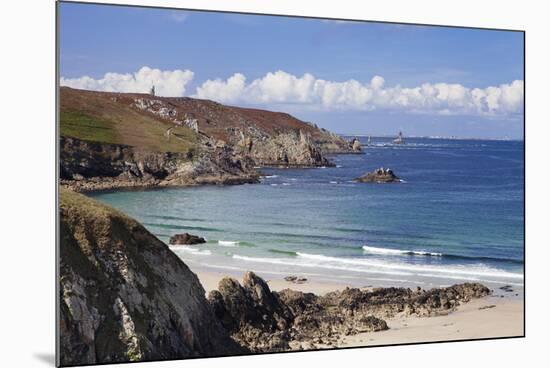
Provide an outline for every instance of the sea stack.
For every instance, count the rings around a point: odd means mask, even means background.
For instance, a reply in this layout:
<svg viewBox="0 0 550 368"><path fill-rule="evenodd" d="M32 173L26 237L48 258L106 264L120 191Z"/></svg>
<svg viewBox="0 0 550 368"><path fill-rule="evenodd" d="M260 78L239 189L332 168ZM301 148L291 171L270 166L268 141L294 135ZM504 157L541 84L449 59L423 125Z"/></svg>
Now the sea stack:
<svg viewBox="0 0 550 368"><path fill-rule="evenodd" d="M352 150L352 151L356 152L360 152L362 151L361 147L361 143L360 143L359 139L358 139L354 137L350 142L350 146Z"/></svg>
<svg viewBox="0 0 550 368"><path fill-rule="evenodd" d="M366 183L390 183L401 182L400 178L396 176L392 170L388 168L380 168L372 172L367 173L353 180L357 182Z"/></svg>

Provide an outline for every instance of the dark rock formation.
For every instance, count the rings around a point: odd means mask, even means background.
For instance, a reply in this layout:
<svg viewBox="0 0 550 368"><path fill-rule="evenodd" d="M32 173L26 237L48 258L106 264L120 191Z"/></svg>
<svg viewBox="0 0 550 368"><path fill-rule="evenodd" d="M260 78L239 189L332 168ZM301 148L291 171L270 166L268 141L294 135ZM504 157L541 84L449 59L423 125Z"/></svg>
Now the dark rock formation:
<svg viewBox="0 0 550 368"><path fill-rule="evenodd" d="M380 168L372 172L367 173L353 180L358 182L365 183L393 183L402 181L394 173L391 169L384 168Z"/></svg>
<svg viewBox="0 0 550 368"><path fill-rule="evenodd" d="M461 303L488 295L491 291L481 284L469 283L425 291L420 289L414 290L403 288L380 288L369 291L353 288L332 292L323 296L287 289L277 292L271 292L267 284L252 272L246 272L242 287L235 279L227 278L220 281L219 290L211 291L208 297L216 316L224 326L240 344L255 352L264 352L315 348L336 345L343 336L388 329L387 323L381 318L389 318L401 314L406 315L431 316L449 313Z"/></svg>
<svg viewBox="0 0 550 368"><path fill-rule="evenodd" d="M360 143L359 139L358 139L354 137L350 142L350 146L352 151L356 152L360 152L362 151L361 147L361 143Z"/></svg>
<svg viewBox="0 0 550 368"><path fill-rule="evenodd" d="M176 245L190 245L206 243L205 239L201 237L187 233L182 233L184 234L176 234L170 237L169 242L169 244Z"/></svg>
<svg viewBox="0 0 550 368"><path fill-rule="evenodd" d="M156 238L137 222L118 211L71 191L60 189L60 237L59 294L60 361L61 365L85 365L92 364L237 354L247 352L233 341L213 313L204 296L205 292L195 274L163 243Z"/></svg>
<svg viewBox="0 0 550 368"><path fill-rule="evenodd" d="M302 284L306 282L307 282L307 278L292 275L290 276L283 277L285 281L297 284Z"/></svg>
<svg viewBox="0 0 550 368"><path fill-rule="evenodd" d="M259 181L259 175L250 160L236 158L231 150L226 147L209 147L208 151L200 152L190 159L189 154L164 152L150 152L124 145L91 142L69 137L61 137L60 148L60 174L61 184L77 191L101 190L119 188L190 185L207 184L233 184L254 183Z"/></svg>
<svg viewBox="0 0 550 368"><path fill-rule="evenodd" d="M210 292L208 298L216 315L223 325L241 345L248 347L253 351L284 351L290 348L288 344L289 339L288 332L293 316L289 309L280 301L278 295L271 292L265 281L251 272L247 272L244 277L242 287L237 280L230 278L223 278L219 284L219 290Z"/></svg>
<svg viewBox="0 0 550 368"><path fill-rule="evenodd" d="M400 313L407 315L426 316L432 316L446 314L454 310L461 302L465 302L491 294L491 290L479 283L463 283L444 288L435 288L428 290L418 289L414 291L408 288L376 288L370 291L366 291L355 288L347 288L342 291L331 292L322 297L323 303L330 305L337 305L346 313L354 313L368 310L371 314L381 318L388 318Z"/></svg>

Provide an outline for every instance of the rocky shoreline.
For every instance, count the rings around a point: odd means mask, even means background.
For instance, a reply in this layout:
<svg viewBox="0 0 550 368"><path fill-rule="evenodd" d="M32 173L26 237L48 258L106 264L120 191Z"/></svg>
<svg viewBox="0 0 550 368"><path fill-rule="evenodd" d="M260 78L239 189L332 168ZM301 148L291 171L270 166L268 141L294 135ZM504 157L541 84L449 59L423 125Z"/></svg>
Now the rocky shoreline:
<svg viewBox="0 0 550 368"><path fill-rule="evenodd" d="M67 189L60 189L60 320L61 364L74 365L229 355L338 347L342 338L369 332L388 330L387 318L401 316L418 316L427 317L448 314L462 304L491 294L491 290L479 283L468 283L427 290L403 288L347 288L320 295L289 289L273 292L265 281L252 272L245 273L242 283L226 276L219 283L218 288L207 295L197 276L164 244L137 222L119 211ZM192 235L182 235L186 243Z"/></svg>
<svg viewBox="0 0 550 368"><path fill-rule="evenodd" d="M467 283L429 290L402 288L377 288L369 289L347 288L340 291L333 291L321 296L288 289L273 293L265 281L252 272L245 272L241 286L237 280L227 277L219 282L218 290L214 290L209 293L208 300L217 318L230 333L233 339L253 352L271 352L316 349L326 347L337 347L342 338L368 332L388 330L387 318L414 316L428 317L448 314L455 310L459 305L491 294L491 290L478 283Z"/></svg>
<svg viewBox="0 0 550 368"><path fill-rule="evenodd" d="M292 168L327 167L335 166L326 156L335 153L361 153L361 146L356 138L350 142L313 124L301 121L287 114L226 106L209 101L186 98L165 98L148 95L84 91L62 87L61 95L60 182L62 186L81 192L120 189L205 185L229 185L258 183L261 174L258 169L262 167Z"/></svg>

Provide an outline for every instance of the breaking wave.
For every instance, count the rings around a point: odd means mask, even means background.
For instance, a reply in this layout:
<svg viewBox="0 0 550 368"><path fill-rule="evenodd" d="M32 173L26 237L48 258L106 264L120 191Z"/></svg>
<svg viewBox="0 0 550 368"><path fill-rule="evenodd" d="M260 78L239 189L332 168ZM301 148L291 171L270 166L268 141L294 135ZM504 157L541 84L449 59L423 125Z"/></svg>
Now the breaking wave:
<svg viewBox="0 0 550 368"><path fill-rule="evenodd" d="M233 259L249 262L301 267L348 271L373 274L386 274L406 276L420 276L437 278L501 282L492 280L493 278L500 279L514 279L523 280L523 275L506 271L488 266L483 264L453 266L445 265L425 265L383 261L355 258L334 257L308 253L296 252L296 257L288 258L271 258L253 257L238 255L232 255Z"/></svg>
<svg viewBox="0 0 550 368"><path fill-rule="evenodd" d="M170 249L175 252L188 253L195 255L201 255L208 256L212 255L212 254L210 250L202 250L186 246L171 246Z"/></svg>
<svg viewBox="0 0 550 368"><path fill-rule="evenodd" d="M363 246L362 248L366 253L393 255L391 254L400 255L408 255L429 256L440 257L444 254L436 252L420 251L402 250L396 249L382 248L367 246Z"/></svg>
<svg viewBox="0 0 550 368"><path fill-rule="evenodd" d="M460 255L448 254L436 252L422 251L404 250L387 248L383 248L368 246L363 246L362 248L365 253L385 255L417 256L440 257L458 259L468 260L473 261L491 261L504 262L514 264L523 264L523 261L521 260L509 258L491 257L483 256L472 256Z"/></svg>
<svg viewBox="0 0 550 368"><path fill-rule="evenodd" d="M217 244L221 246L232 247L237 246L239 245L239 241L232 241L222 240L218 240Z"/></svg>

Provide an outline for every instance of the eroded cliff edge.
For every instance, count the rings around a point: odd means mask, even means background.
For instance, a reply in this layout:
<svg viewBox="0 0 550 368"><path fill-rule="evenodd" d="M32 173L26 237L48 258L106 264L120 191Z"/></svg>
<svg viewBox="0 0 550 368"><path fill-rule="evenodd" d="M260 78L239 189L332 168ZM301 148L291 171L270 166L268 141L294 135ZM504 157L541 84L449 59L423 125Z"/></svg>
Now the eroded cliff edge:
<svg viewBox="0 0 550 368"><path fill-rule="evenodd" d="M74 365L198 357L239 354L247 351L232 340L227 332L215 317L205 297L205 292L195 274L164 244L137 222L118 211L69 190L60 189L60 206L60 361L61 365Z"/></svg>
<svg viewBox="0 0 550 368"><path fill-rule="evenodd" d="M257 182L259 177L257 168L266 166L289 167L316 167L332 165L326 156L333 153L359 153L360 149L344 139L311 123L304 122L284 113L228 106L211 101L188 98L170 98L141 94L115 93L78 90L62 86L60 90L60 170L61 184L77 191L134 187L209 184L236 184Z"/></svg>

